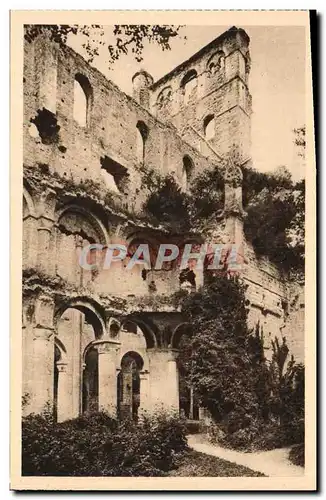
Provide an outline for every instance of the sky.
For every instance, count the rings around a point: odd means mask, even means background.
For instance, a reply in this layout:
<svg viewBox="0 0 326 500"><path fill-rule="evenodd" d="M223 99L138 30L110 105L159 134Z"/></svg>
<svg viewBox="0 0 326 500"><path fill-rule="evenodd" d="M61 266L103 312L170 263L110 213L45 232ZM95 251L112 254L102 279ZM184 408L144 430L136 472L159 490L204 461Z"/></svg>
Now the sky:
<svg viewBox="0 0 326 500"><path fill-rule="evenodd" d="M250 37L251 69L249 87L253 101L252 130L252 152L253 166L259 171L270 171L281 165L287 166L296 181L303 176L303 166L293 142L293 129L305 125L305 28L300 26L241 26ZM142 63L137 63L131 54L124 55L109 69L106 55L107 49L101 47L99 55L93 63L105 76L116 84L125 92L132 95L132 76L141 68L145 69L157 80L229 28L231 26L185 26L179 32L180 36L171 40L171 51L164 51L156 44L145 43ZM69 44L77 51L83 54L81 37L74 37L69 40ZM108 42L112 39L112 27L108 25L105 29Z"/></svg>

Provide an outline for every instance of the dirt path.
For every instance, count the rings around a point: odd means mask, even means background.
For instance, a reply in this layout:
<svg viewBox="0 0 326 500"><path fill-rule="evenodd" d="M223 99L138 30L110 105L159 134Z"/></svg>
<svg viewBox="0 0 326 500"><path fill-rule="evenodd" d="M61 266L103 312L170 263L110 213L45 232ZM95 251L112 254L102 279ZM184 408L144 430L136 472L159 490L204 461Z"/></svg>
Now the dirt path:
<svg viewBox="0 0 326 500"><path fill-rule="evenodd" d="M225 448L205 442L205 437L200 435L188 435L188 443L191 448L197 451L224 459L249 468L256 471L261 472L270 477L286 477L301 476L305 473L302 467L293 465L288 459L289 448L275 449L276 450L249 453L241 452Z"/></svg>

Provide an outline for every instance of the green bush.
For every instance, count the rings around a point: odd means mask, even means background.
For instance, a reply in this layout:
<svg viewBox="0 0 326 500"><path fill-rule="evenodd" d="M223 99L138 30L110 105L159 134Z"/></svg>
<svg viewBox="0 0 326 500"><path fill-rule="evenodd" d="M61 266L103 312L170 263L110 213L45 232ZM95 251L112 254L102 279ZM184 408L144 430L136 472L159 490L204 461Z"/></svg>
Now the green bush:
<svg viewBox="0 0 326 500"><path fill-rule="evenodd" d="M138 424L129 421L119 423L103 413L93 414L61 423L55 423L52 418L47 415L31 415L23 419L22 428L22 474L28 476L42 475L57 476L159 476L164 475L175 466L175 461L178 455L186 449L186 432L183 422L176 418L162 414L151 418L145 418Z"/></svg>

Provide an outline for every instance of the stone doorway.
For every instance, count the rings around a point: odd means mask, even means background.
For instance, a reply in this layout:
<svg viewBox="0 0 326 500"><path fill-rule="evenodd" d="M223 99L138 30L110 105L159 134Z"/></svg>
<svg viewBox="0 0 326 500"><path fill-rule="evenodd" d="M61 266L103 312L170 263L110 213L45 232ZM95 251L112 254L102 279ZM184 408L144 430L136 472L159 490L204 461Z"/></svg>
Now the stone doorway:
<svg viewBox="0 0 326 500"><path fill-rule="evenodd" d="M132 419L137 422L139 414L138 416L140 404L140 373L143 368L143 359L137 352L128 352L122 357L120 371L117 378L117 395L118 399L117 403L118 409L118 415L120 419Z"/></svg>

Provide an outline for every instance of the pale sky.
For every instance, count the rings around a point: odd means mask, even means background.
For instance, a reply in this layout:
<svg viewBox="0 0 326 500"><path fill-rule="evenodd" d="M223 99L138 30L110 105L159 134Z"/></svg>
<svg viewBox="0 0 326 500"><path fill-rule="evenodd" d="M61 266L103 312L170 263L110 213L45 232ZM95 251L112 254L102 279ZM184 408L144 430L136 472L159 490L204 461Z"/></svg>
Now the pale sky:
<svg viewBox="0 0 326 500"><path fill-rule="evenodd" d="M271 26L242 26L250 37L250 50L252 62L249 86L253 101L252 130L252 155L254 167L261 171L270 171L281 165L287 166L295 179L302 177L302 169L293 144L293 128L303 126L305 122L305 27ZM162 52L161 48L155 44L145 43L142 63L137 63L131 55L123 55L109 70L106 55L108 49L101 49L100 56L95 59L93 64L109 79L118 85L125 92L132 95L132 76L141 68L146 69L156 80L171 70L230 27L230 26L187 26L180 29L180 37L171 40L171 51ZM75 37L68 42L74 49L83 54L80 39ZM112 34L112 27L107 26L108 42Z"/></svg>

